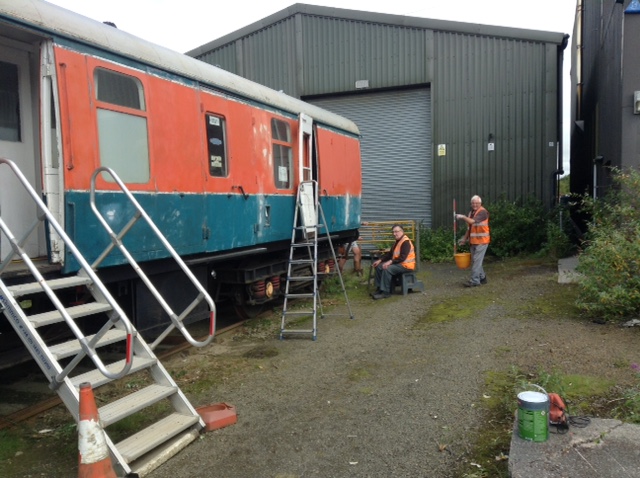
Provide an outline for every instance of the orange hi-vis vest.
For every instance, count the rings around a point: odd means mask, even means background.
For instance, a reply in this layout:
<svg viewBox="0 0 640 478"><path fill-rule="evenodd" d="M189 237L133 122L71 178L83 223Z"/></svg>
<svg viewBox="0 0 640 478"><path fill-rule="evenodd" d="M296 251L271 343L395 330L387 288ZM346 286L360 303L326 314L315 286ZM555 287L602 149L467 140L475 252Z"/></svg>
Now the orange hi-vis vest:
<svg viewBox="0 0 640 478"><path fill-rule="evenodd" d="M405 260L405 261L400 264L405 268L411 270L415 270L416 262L416 256L414 247L412 243L405 234L402 239L398 242L394 248L392 255L392 260L396 260L400 255L402 245L405 241L409 241L411 247L410 251Z"/></svg>
<svg viewBox="0 0 640 478"><path fill-rule="evenodd" d="M470 232L470 244L475 245L490 244L489 214L484 208L480 207L472 215L468 216L472 218L476 215L481 211L487 212L487 216L486 220L481 222L477 222L471 225Z"/></svg>

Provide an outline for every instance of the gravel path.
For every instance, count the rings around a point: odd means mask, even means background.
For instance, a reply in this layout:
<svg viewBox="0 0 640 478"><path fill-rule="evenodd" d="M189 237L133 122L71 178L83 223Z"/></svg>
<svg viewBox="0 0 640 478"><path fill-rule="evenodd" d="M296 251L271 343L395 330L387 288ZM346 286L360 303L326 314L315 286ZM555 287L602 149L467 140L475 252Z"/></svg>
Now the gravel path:
<svg viewBox="0 0 640 478"><path fill-rule="evenodd" d="M554 268L534 264L513 269L501 262L487 265L490 284L469 290L460 286L467 274L449 264L427 265L421 272L427 292L375 302L369 299L352 300L355 320L335 316L319 321L318 341L297 337L281 341L272 334L265 339L224 340L209 351L196 351L190 356L217 360L211 354L241 354L249 350L270 350L275 356L252 359L250 369L232 376L212 392L210 403L223 401L237 406L238 424L208 433L151 474L151 478L200 477L266 477L287 478L311 476L330 477L454 477L473 446L473 437L484 427L481 405L486 370L506 370L513 365L551 368L557 364L577 373L613 368L602 360L602 345L614 341L620 358L638 361L637 332L598 325L564 316L562 311L544 311L545 297L559 292ZM572 332L565 337L557 332L570 324ZM558 360L553 351L571 351Z"/></svg>

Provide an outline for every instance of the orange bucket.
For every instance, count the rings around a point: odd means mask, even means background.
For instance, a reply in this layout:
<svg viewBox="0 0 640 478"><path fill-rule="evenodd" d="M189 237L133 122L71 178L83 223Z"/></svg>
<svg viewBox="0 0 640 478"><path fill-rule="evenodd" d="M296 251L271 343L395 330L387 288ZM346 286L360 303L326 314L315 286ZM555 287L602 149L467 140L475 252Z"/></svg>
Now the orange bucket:
<svg viewBox="0 0 640 478"><path fill-rule="evenodd" d="M471 261L471 254L467 252L468 253L458 253L454 254L454 258L457 266L460 269L467 269L470 267Z"/></svg>

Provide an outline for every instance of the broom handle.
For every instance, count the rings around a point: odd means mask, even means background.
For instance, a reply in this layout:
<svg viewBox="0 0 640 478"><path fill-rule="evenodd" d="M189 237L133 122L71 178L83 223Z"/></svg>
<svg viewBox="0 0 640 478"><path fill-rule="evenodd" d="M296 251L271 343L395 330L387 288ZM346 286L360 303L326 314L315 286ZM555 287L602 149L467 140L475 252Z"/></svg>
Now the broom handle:
<svg viewBox="0 0 640 478"><path fill-rule="evenodd" d="M457 252L457 230L456 209L456 201L454 197L453 202L453 220L454 226L453 224L454 238L454 254L458 253Z"/></svg>

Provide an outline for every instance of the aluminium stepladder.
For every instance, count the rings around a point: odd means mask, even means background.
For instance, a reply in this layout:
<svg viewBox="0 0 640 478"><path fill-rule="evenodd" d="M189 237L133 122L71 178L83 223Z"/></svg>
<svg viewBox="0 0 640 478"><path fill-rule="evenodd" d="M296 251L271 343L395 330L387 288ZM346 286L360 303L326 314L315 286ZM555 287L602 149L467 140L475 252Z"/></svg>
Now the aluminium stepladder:
<svg viewBox="0 0 640 478"><path fill-rule="evenodd" d="M298 188L287 271L280 335L281 340L288 334L310 334L313 340L317 340L317 320L319 311L321 319L330 315L344 315L342 314L324 314L319 289L319 279L332 274L328 264L324 265L323 270L319 270L318 253L318 241L323 240L327 241L335 267L334 272L338 277L348 310L350 319L354 318L351 309L347 293L323 212L317 197L317 185L315 181L303 181ZM306 317L311 317L311 328L292 328L291 323L293 318L302 319ZM290 299L307 299L312 304L296 309L291 307ZM297 285L306 289L299 293ZM326 233L322 238L321 229ZM322 224L317 222L322 217Z"/></svg>

